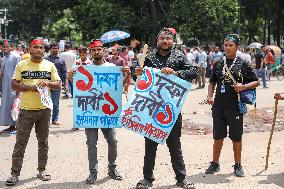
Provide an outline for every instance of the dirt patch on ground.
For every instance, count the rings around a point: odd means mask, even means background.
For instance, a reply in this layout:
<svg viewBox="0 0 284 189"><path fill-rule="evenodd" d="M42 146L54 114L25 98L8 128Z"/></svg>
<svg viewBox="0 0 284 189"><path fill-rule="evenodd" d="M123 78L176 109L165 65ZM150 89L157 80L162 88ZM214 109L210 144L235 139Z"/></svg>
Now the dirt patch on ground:
<svg viewBox="0 0 284 189"><path fill-rule="evenodd" d="M263 108L254 110L254 109L249 110L247 114L244 117L244 131L245 133L256 132L262 132L269 131L271 130L274 114L274 107L266 107L268 108ZM206 135L212 133L212 122L207 124L199 124L195 122L190 119L186 119L184 120L183 121L183 127L182 132L186 134L193 135ZM284 130L284 107L282 106L278 107L278 112L276 118L275 127L275 131L280 131ZM208 112L207 116L211 116L209 112Z"/></svg>

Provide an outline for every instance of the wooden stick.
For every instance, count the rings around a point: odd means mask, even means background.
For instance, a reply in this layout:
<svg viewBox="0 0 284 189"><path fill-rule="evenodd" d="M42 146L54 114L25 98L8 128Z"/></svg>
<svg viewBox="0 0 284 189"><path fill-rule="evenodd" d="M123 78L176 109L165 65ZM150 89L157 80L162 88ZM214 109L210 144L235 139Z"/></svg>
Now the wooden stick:
<svg viewBox="0 0 284 189"><path fill-rule="evenodd" d="M143 48L143 51L141 59L139 63L140 67L143 68L144 64L148 49L148 45L146 43Z"/></svg>
<svg viewBox="0 0 284 189"><path fill-rule="evenodd" d="M148 49L148 45L146 43L143 48L143 51L141 59L139 63L140 67L143 68L144 64ZM140 79L141 75L137 75L137 77L136 82Z"/></svg>
<svg viewBox="0 0 284 189"><path fill-rule="evenodd" d="M269 139L267 149L266 161L265 170L269 169L268 168L268 161L270 148L273 134L276 120L277 112L278 101L276 98L275 103L274 116L271 130Z"/></svg>

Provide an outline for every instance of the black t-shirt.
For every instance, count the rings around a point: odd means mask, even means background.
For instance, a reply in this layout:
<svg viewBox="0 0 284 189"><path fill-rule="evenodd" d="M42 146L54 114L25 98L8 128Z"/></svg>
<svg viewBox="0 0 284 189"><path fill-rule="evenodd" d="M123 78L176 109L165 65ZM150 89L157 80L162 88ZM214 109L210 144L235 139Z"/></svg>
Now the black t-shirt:
<svg viewBox="0 0 284 189"><path fill-rule="evenodd" d="M198 74L197 69L191 65L188 61L186 56L180 51L173 48L170 53L170 54L166 56L162 56L156 48L153 52L151 52L146 56L144 66L160 69L167 67L171 68L175 71L177 72L178 76L182 79L189 81L196 78Z"/></svg>
<svg viewBox="0 0 284 189"><path fill-rule="evenodd" d="M213 67L213 71L211 76L210 79L210 83L217 84L215 95L214 106L216 106L224 108L238 108L238 98L237 94L232 87L233 81L229 78L224 77L223 72L223 66L224 64L223 59L222 61L218 61ZM248 62L238 57L235 62L232 66L233 60L231 59L226 59L226 61L228 68L230 68L231 73L234 78L237 82L245 84L253 81L257 81L258 80L255 75L251 67L250 67ZM226 91L222 90L221 90L223 85Z"/></svg>
<svg viewBox="0 0 284 189"><path fill-rule="evenodd" d="M260 69L261 63L262 58L264 58L264 53L260 51L256 53L255 56L256 69ZM267 65L263 64L263 68L265 68L265 66Z"/></svg>

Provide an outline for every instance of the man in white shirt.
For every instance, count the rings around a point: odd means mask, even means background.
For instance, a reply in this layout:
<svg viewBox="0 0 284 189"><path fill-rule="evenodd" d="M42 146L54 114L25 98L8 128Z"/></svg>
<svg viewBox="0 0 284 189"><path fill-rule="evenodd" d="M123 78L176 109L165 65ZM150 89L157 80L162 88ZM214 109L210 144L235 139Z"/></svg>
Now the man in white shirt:
<svg viewBox="0 0 284 189"><path fill-rule="evenodd" d="M66 62L66 68L68 73L70 71L76 59L76 54L71 51L72 46L70 42L65 42L65 47L64 45L65 51L60 54L59 57L64 60L65 64ZM73 98L73 86L72 82L68 77L68 85L69 91L71 94Z"/></svg>
<svg viewBox="0 0 284 189"><path fill-rule="evenodd" d="M198 68L198 75L197 80L199 85L198 88L204 88L205 86L205 79L207 63L207 55L203 48L201 46L200 49L198 56L197 54L198 60L197 64Z"/></svg>

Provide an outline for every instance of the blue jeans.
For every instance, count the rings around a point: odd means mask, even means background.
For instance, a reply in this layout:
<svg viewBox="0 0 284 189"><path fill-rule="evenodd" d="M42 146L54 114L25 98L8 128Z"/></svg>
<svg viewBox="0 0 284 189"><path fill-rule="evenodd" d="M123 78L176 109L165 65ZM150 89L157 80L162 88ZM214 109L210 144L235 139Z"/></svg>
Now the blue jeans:
<svg viewBox="0 0 284 189"><path fill-rule="evenodd" d="M68 89L72 97L73 97L73 84L71 80L69 78L68 81Z"/></svg>
<svg viewBox="0 0 284 189"><path fill-rule="evenodd" d="M59 109L59 104L60 94L61 90L51 90L51 97L53 104L52 120L52 124L53 123L56 121L58 121Z"/></svg>
<svg viewBox="0 0 284 189"><path fill-rule="evenodd" d="M266 78L266 70L264 67L261 71L263 86L263 87L267 87ZM256 69L255 72L257 78L259 78L260 70L261 69Z"/></svg>

